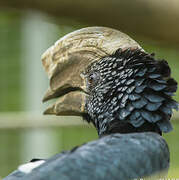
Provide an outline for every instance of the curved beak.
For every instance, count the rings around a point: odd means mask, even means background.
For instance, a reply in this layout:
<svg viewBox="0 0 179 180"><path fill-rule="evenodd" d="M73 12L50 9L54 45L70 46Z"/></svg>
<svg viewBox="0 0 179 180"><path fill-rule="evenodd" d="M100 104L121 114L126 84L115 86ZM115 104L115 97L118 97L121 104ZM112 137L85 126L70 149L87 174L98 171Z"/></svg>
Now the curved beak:
<svg viewBox="0 0 179 180"><path fill-rule="evenodd" d="M86 90L85 79L83 75L82 74L85 70L88 65L88 63L84 61L83 60L83 56L79 55L74 56L69 56L67 60L63 61L63 58L58 60L60 61L58 63L55 67L54 71L50 77L50 87L47 91L43 99L43 103L44 102L48 100L56 98L58 100L43 113L45 114L66 115L79 115L79 116L84 113L85 113L85 100L87 95ZM43 56L42 61L46 60L47 55Z"/></svg>
<svg viewBox="0 0 179 180"><path fill-rule="evenodd" d="M81 29L66 35L58 41L42 55L42 62L50 80L50 86L43 99L43 103L44 102L51 99L57 98L56 102L45 111L44 114L67 115L80 115L85 113L85 102L88 95L86 92L86 81L84 76L82 75L86 70L90 64L101 59L103 57L108 56L114 53L119 48L123 49L130 48L138 48L142 49L137 43L128 36L121 32L110 28L100 27L90 27Z"/></svg>

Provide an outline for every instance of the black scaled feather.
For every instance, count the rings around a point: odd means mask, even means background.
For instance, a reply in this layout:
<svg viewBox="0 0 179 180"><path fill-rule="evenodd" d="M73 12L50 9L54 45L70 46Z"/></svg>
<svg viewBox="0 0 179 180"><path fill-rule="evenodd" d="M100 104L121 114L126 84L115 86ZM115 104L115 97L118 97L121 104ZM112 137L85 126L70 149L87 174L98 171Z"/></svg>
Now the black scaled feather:
<svg viewBox="0 0 179 180"><path fill-rule="evenodd" d="M96 126L99 134L114 133L116 128L112 125L115 121L115 126L120 127L116 131L121 133L126 132L126 133L131 132L131 128L128 132L129 124L131 124L134 132L147 130L144 127L148 126L150 131L156 131L160 133L163 132L168 132L172 130L172 127L169 120L170 120L172 109L178 109L178 103L172 99L172 95L177 91L177 84L175 80L170 77L171 71L166 60L157 60L154 58L154 54L150 55L140 50L132 50L128 49L123 52L120 48L116 53L108 57L103 58L99 62L95 62L89 69L90 72L98 72L100 75L100 79L95 87L91 88L90 97L87 101L86 107L90 117L98 123ZM104 116L99 119L99 114ZM127 108L131 106L131 111ZM103 126L103 130L99 128ZM156 128L151 128L151 126Z"/></svg>

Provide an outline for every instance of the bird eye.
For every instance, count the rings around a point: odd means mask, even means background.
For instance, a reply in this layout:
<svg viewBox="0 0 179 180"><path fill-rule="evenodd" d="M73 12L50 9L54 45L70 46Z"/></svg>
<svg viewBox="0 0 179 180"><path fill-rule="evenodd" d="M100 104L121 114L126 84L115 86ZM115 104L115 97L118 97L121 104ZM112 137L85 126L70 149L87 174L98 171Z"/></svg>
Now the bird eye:
<svg viewBox="0 0 179 180"><path fill-rule="evenodd" d="M88 78L88 82L91 84L94 82L95 76L94 74L90 74Z"/></svg>
<svg viewBox="0 0 179 180"><path fill-rule="evenodd" d="M99 78L99 74L95 72L93 73L91 73L88 77L88 82L91 84L93 84L97 82Z"/></svg>

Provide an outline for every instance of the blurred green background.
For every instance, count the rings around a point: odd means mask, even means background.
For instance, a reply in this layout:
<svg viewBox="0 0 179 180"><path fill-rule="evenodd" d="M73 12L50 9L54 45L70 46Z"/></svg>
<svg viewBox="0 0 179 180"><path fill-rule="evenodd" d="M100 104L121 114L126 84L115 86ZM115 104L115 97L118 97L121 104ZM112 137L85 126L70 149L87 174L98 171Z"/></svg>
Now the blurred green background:
<svg viewBox="0 0 179 180"><path fill-rule="evenodd" d="M0 14L0 177L4 177L17 168L19 164L24 163L34 158L47 158L63 150L69 149L75 146L97 138L96 130L90 125L85 125L85 121L80 124L73 126L72 125L59 127L59 125L51 127L35 126L36 122L33 119L44 119L41 115L46 106L41 103L41 100L48 85L48 81L44 72L40 61L40 57L42 53L58 39L65 34L79 28L87 26L88 24L77 23L76 21L70 20L71 24L66 25L66 20L64 19L57 25L47 16L38 12L26 12L20 13L16 11L1 11ZM155 52L157 57L166 59L172 68L172 74L178 82L179 80L179 53L178 48L167 46L167 44L163 45L158 41L152 40L146 36L138 36L133 33L127 33L130 35L143 47L150 53ZM167 141L168 142L171 154L171 165L169 173L169 177L175 178L179 177L179 123L178 119L173 120L174 131L164 136ZM33 124L28 127L16 122L20 119L26 123L33 122ZM176 100L179 100L179 93L177 91ZM14 115L20 113L18 120ZM30 118L26 118L26 113L30 114ZM66 117L66 122L70 118ZM61 117L57 118L60 122ZM24 112L23 115L19 112ZM50 120L52 117L48 117Z"/></svg>

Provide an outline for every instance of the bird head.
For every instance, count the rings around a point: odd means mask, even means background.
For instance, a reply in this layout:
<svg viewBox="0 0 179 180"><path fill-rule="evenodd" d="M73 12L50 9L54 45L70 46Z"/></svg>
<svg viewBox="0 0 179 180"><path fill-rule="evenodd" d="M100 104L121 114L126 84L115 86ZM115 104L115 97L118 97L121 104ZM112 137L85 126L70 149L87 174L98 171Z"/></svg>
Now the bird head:
<svg viewBox="0 0 179 180"><path fill-rule="evenodd" d="M56 98L56 102L48 108L44 113L58 115L74 115L81 116L86 120L93 123L97 130L99 135L103 135L117 132L122 133L147 131L164 132L168 132L172 130L170 119L172 113L172 109L178 109L178 104L172 98L177 88L177 84L175 80L170 77L170 69L166 61L159 61L155 59L153 54L146 53L138 43L122 32L110 28L102 27L91 27L78 30L66 35L58 41L42 55L42 61L44 68L48 75L50 82L50 86L45 95L43 101L45 101Z"/></svg>

